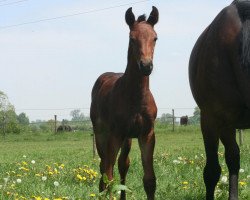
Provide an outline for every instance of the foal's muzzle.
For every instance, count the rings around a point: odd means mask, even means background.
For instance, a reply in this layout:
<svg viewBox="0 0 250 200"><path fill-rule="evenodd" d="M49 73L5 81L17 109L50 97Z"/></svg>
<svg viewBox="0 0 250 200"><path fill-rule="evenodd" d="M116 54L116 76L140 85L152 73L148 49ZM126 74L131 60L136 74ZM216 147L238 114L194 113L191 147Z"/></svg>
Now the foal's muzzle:
<svg viewBox="0 0 250 200"><path fill-rule="evenodd" d="M140 61L139 68L143 75L145 76L149 76L151 73L153 69L153 65L152 61L146 63L142 61Z"/></svg>

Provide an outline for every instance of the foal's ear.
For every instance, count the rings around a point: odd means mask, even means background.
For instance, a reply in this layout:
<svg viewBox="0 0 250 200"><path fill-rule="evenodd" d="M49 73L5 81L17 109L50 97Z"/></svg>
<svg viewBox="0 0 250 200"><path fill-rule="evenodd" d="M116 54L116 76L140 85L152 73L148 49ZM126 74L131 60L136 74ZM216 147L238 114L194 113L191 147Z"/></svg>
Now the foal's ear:
<svg viewBox="0 0 250 200"><path fill-rule="evenodd" d="M152 5L152 10L148 19L147 22L153 26L158 22L159 17L159 13L157 8L153 6Z"/></svg>
<svg viewBox="0 0 250 200"><path fill-rule="evenodd" d="M126 11L125 16L125 18L126 22L130 28L134 23L135 21L135 17L132 11L132 7L131 7Z"/></svg>

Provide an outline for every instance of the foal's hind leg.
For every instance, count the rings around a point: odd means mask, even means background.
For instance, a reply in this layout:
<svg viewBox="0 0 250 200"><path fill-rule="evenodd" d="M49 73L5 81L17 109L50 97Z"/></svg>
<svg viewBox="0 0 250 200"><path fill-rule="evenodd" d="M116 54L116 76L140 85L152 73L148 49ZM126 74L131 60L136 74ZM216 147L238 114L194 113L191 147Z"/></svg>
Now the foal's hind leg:
<svg viewBox="0 0 250 200"><path fill-rule="evenodd" d="M203 174L204 180L206 187L206 200L212 200L214 199L214 195L215 187L219 180L221 172L221 168L219 164L218 155L219 135L220 130L219 129L216 122L215 118L213 116L209 116L201 112L201 126L203 137L205 147L206 155L206 166L205 166Z"/></svg>
<svg viewBox="0 0 250 200"><path fill-rule="evenodd" d="M225 157L229 172L229 200L238 200L238 175L240 167L240 154L238 145L236 141L236 130L232 128L231 128L222 133L221 138L221 140L225 148Z"/></svg>
<svg viewBox="0 0 250 200"><path fill-rule="evenodd" d="M145 135L139 136L138 141L139 139L139 144L141 151L142 162L144 173L143 181L144 185L144 188L147 195L147 199L150 200L154 200L154 196L156 188L156 179L153 167L153 155L155 143L155 135L153 131L153 130L147 135Z"/></svg>
<svg viewBox="0 0 250 200"><path fill-rule="evenodd" d="M98 134L95 134L95 138L97 151L99 156L101 160L100 165L100 173L102 176L99 183L99 192L102 192L105 188L104 182L103 181L104 165L104 161L105 145L105 141L103 139L102 135Z"/></svg>
<svg viewBox="0 0 250 200"><path fill-rule="evenodd" d="M130 159L129 159L128 155L130 151L132 142L132 139L125 139L125 140L122 146L120 155L118 161L118 165L120 176L122 186L123 185L125 185L126 177L130 163ZM125 200L126 198L126 196L125 191L121 191L121 200Z"/></svg>

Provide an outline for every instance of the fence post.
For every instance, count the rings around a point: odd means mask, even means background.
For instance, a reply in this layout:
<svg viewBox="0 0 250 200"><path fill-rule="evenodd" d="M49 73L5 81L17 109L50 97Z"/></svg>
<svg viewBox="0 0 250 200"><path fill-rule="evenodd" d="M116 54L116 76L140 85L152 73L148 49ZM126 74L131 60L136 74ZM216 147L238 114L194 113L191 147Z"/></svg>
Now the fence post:
<svg viewBox="0 0 250 200"><path fill-rule="evenodd" d="M63 118L62 123L63 133L65 130L65 122Z"/></svg>
<svg viewBox="0 0 250 200"><path fill-rule="evenodd" d="M4 141L6 137L6 117L4 112L3 121L3 131Z"/></svg>
<svg viewBox="0 0 250 200"><path fill-rule="evenodd" d="M173 121L173 131L172 129L173 133L175 129L175 114L174 109L172 109L172 113Z"/></svg>
<svg viewBox="0 0 250 200"><path fill-rule="evenodd" d="M54 115L55 123L55 130L54 130L56 134L57 130L57 115Z"/></svg>
<svg viewBox="0 0 250 200"><path fill-rule="evenodd" d="M239 143L241 147L243 144L243 130L239 129L238 132L239 130Z"/></svg>

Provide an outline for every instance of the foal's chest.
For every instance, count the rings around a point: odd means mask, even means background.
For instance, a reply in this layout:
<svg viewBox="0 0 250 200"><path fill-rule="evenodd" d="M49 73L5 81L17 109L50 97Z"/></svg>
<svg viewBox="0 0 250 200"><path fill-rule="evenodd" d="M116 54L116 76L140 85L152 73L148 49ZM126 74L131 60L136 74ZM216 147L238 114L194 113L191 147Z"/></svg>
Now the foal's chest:
<svg viewBox="0 0 250 200"><path fill-rule="evenodd" d="M137 114L132 115L127 126L127 131L128 137L135 138L136 138L141 134L145 133L147 130L150 123L148 117L140 113L135 113Z"/></svg>

